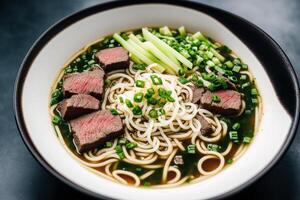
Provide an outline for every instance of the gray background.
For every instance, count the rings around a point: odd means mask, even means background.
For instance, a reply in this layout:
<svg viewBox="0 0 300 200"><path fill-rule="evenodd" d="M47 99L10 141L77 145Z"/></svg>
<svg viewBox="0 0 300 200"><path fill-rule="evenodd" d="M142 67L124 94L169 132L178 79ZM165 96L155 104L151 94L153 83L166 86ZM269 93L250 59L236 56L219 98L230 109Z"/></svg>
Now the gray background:
<svg viewBox="0 0 300 200"><path fill-rule="evenodd" d="M67 186L55 178L39 165L26 148L19 135L14 119L12 105L13 84L20 64L27 51L40 34L56 21L65 16L73 12L104 1L87 0L0 0L0 86L1 90L0 99L0 200L6 200L23 199L27 200L44 199L62 199L66 197L74 199L87 199L90 198L78 192ZM298 77L300 76L300 41L299 37L300 29L300 0L203 0L202 2L230 11L247 19L260 27L273 37L281 46L287 54L291 61L297 73ZM298 133L292 145L284 157L269 173L247 189L232 197L232 199L300 199L300 136Z"/></svg>

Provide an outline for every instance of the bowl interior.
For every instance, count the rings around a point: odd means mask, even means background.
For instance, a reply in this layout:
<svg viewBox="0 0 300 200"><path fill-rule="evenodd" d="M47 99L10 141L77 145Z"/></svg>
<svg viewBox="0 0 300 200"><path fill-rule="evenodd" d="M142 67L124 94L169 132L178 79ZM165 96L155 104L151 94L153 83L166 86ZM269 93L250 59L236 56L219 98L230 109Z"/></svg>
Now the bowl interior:
<svg viewBox="0 0 300 200"><path fill-rule="evenodd" d="M21 98L23 117L31 141L39 153L51 167L65 178L87 190L100 195L118 199L164 199L203 199L216 197L232 190L252 179L272 161L280 150L288 135L292 119L278 100L274 89L268 76L260 62L241 40L219 22L207 15L195 10L174 5L158 4L144 4L121 7L100 12L81 19L64 29L59 31L54 37L50 39L41 51L37 52L34 60L23 83L23 92ZM179 188L163 189L146 189L130 187L115 183L96 175L82 166L68 154L57 138L51 123L48 107L51 87L62 66L78 50L90 42L115 32L149 26L163 26L178 27L183 25L191 32L201 31L205 34L230 47L243 61L249 65L250 70L256 78L258 87L263 100L263 113L258 131L252 143L244 155L236 162L218 174L202 182L194 184L188 184Z"/></svg>

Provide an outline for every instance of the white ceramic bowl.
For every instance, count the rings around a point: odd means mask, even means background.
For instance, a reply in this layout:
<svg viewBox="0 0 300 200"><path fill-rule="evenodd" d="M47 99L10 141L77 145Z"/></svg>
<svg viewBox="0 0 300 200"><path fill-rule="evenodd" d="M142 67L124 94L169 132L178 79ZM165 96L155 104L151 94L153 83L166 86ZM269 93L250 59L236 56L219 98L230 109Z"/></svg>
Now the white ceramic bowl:
<svg viewBox="0 0 300 200"><path fill-rule="evenodd" d="M124 2L116 2L95 6L79 12L61 21L48 30L36 43L32 48L25 59L16 82L15 95L15 108L17 122L25 142L36 158L50 171L62 180L80 190L96 196L118 199L147 199L151 200L156 199L206 199L226 196L248 185L267 171L281 156L289 144L294 133L298 119L299 105L299 98L298 87L295 75L287 59L276 44L261 31L249 23L229 13L203 5L189 2L180 2L175 5L156 3L146 3L134 5ZM227 45L241 57L243 61L249 65L251 71L256 78L259 90L263 100L263 113L259 129L252 143L244 155L235 163L218 174L202 182L169 189L145 189L126 186L112 182L94 174L81 165L69 155L60 143L52 127L48 109L50 89L63 64L76 52L86 44L99 38L119 31L150 26L163 26L164 24L173 27L185 26L191 32L200 31L222 43ZM222 24L229 23L228 21L220 22L220 16L228 16L239 21L241 27L245 26L264 36L262 40L272 47L272 51L277 52L284 65L271 70L269 64L261 65L268 58L264 54L259 60L247 46L242 39L246 35L236 28L229 29ZM290 84L291 90L288 101L279 99L277 95L285 94L278 86L275 73L285 73L287 82L279 84ZM242 37L235 35L234 31Z"/></svg>

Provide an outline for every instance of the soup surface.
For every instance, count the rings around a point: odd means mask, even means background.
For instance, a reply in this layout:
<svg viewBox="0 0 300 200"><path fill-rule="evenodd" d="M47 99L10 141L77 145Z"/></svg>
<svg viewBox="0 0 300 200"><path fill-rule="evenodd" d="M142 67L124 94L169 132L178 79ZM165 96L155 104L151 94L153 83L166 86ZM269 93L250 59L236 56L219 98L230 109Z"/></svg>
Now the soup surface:
<svg viewBox="0 0 300 200"><path fill-rule="evenodd" d="M59 139L74 158L94 172L113 181L130 185L148 187L171 187L202 180L216 174L226 167L232 164L241 156L253 139L260 113L261 101L254 79L248 69L248 65L232 52L230 48L200 33L188 33L183 26L175 30L167 27L160 28L145 28L113 34L86 46L79 52L73 56L61 72L51 92L50 109L53 124Z"/></svg>

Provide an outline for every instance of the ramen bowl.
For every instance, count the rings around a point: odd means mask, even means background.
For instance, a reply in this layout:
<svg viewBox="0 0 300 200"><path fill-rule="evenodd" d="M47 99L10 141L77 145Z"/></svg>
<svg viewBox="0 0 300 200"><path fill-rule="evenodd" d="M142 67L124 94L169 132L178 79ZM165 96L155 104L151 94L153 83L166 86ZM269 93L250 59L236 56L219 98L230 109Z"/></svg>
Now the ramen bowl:
<svg viewBox="0 0 300 200"><path fill-rule="evenodd" d="M259 28L245 20L228 12L205 5L186 1L180 1L170 4L165 1L149 1L138 3L119 1L97 5L77 12L60 21L50 28L37 40L28 53L23 62L16 80L14 99L15 116L22 138L33 155L45 168L62 181L78 190L96 197L118 199L210 199L226 197L241 190L255 181L271 169L282 156L289 146L295 134L299 118L299 86L293 69L288 59L278 44ZM85 45L102 37L116 32L144 27L158 27L167 25L173 27L185 26L191 32L199 31L230 47L248 65L254 77L262 99L262 113L259 117L260 122L254 138L250 146L241 158L233 164L216 175L200 182L172 188L159 189L130 187L113 182L95 174L75 160L65 149L58 139L52 126L49 114L49 96L53 83L61 68L72 55Z"/></svg>

